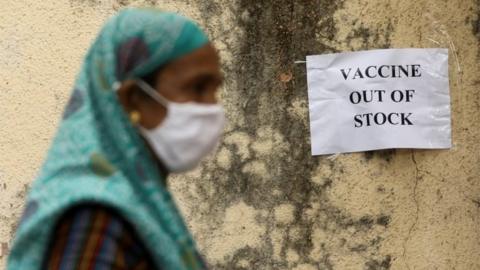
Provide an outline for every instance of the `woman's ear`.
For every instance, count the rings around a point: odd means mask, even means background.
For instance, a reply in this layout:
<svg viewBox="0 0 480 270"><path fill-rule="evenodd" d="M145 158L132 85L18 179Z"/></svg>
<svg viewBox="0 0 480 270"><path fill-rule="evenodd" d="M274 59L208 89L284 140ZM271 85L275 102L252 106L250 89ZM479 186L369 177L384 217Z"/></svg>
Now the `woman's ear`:
<svg viewBox="0 0 480 270"><path fill-rule="evenodd" d="M130 79L123 81L117 91L118 100L123 107L128 116L132 118L132 114L136 114L135 119L138 120L137 124L147 128L152 128L156 126L162 122L166 115L166 108L157 102L152 99L139 88L135 80Z"/></svg>
<svg viewBox="0 0 480 270"><path fill-rule="evenodd" d="M117 96L120 103L124 109L127 114L128 114L133 111L137 110L137 112L140 108L140 103L138 99L139 97L135 93L137 88L136 84L134 80L129 79L129 80L122 81L120 86L117 90Z"/></svg>
<svg viewBox="0 0 480 270"><path fill-rule="evenodd" d="M141 117L146 113L144 113L140 98L138 94L138 88L134 80L127 80L122 82L120 86L117 90L117 95L119 102L128 116L129 116L131 122L135 125L140 124L145 117Z"/></svg>

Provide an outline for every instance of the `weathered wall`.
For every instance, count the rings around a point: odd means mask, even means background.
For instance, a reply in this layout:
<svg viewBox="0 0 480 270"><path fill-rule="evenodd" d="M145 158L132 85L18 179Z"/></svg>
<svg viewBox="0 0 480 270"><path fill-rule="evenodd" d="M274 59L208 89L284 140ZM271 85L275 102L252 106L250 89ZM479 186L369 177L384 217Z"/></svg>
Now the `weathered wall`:
<svg viewBox="0 0 480 270"><path fill-rule="evenodd" d="M121 6L151 4L191 16L207 29L222 54L226 79L222 94L229 120L224 141L217 153L196 170L186 175L173 176L169 183L202 250L214 269L369 269L452 269L463 270L480 269L480 126L479 122L480 110L480 0L407 0L403 1L369 0L310 0L294 1L214 0L192 1L187 0L147 1L56 0L28 1L0 0L0 160L0 265L2 269L17 220L23 207L25 193L44 157L84 53L105 19ZM311 157L308 121L308 110L305 65L293 63L306 55L365 49L403 47L446 47L450 49L450 78L452 109L453 148L447 151L389 150L334 156Z"/></svg>

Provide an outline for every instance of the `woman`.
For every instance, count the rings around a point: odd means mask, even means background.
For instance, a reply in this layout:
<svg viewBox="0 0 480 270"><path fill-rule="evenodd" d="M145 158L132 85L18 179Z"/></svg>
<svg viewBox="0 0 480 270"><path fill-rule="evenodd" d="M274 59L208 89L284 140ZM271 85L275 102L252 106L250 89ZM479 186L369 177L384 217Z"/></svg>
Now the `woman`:
<svg viewBox="0 0 480 270"><path fill-rule="evenodd" d="M167 172L181 172L193 168L203 156L212 151L221 136L224 120L223 108L216 102L215 94L222 81L217 52L196 24L184 17L151 9L131 9L123 10L108 20L89 50L75 84L74 89L45 162L27 197L27 205L18 226L6 269L206 269L205 264L166 186Z"/></svg>

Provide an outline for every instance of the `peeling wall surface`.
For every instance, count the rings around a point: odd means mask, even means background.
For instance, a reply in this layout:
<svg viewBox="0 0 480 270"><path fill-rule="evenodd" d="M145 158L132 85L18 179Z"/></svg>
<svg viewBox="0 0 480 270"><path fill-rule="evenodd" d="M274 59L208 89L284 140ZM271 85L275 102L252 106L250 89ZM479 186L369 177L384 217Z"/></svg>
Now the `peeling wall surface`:
<svg viewBox="0 0 480 270"><path fill-rule="evenodd" d="M0 0L0 171L0 268L3 269L17 222L23 208L25 195L45 156L85 52L105 20L122 6L153 5L190 16L206 29L221 54L226 81L221 91L221 98L226 107L228 122L223 142L216 152L194 171L169 177L169 185L201 250L213 269L290 269L301 270L320 269L339 270L434 269L479 270L480 263L480 0L300 0L296 1L250 0L161 0L138 1L122 0L58 0L26 1ZM453 147L449 150L389 150L311 157L305 64L294 64L307 55L381 48L402 48L407 47L441 47L449 49Z"/></svg>

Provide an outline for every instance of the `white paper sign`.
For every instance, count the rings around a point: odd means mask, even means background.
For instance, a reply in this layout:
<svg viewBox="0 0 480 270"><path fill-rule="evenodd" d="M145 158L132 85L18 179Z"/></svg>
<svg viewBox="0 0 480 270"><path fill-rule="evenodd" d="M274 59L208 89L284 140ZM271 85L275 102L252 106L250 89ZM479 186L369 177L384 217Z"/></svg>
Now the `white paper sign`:
<svg viewBox="0 0 480 270"><path fill-rule="evenodd" d="M312 151L313 155L340 153L392 148L451 148L450 104L448 72L448 49L411 49L385 49L333 54L307 56L307 75Z"/></svg>

